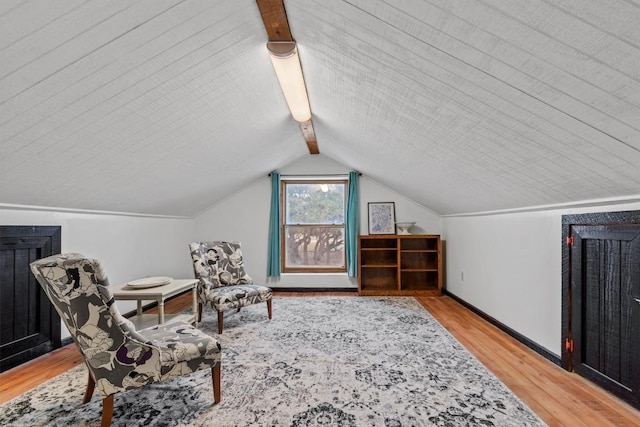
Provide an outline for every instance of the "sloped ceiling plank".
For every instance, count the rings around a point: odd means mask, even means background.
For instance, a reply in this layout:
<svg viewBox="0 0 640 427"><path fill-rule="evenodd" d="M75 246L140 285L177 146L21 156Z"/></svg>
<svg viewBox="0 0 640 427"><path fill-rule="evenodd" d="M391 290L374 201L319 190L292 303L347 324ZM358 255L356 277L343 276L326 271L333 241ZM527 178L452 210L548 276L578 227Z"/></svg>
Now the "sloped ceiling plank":
<svg viewBox="0 0 640 427"><path fill-rule="evenodd" d="M542 30L538 30L549 37L574 48L597 60L601 64L624 72L635 79L640 78L640 72L634 59L637 58L638 44L634 44L615 35L618 22L624 23L634 16L638 17L637 12L625 17L624 12L630 12L630 8L622 2L610 5L610 20L609 25L605 24L599 28L577 18L574 14L564 12L561 7L557 7L549 2L538 0L527 2L519 2L511 7L505 8L505 3L494 0L485 0L481 2L522 24L526 18L527 25ZM585 5L587 10L593 9L595 2L591 6ZM617 25L610 25L613 21Z"/></svg>
<svg viewBox="0 0 640 427"><path fill-rule="evenodd" d="M300 135L294 122L290 121L274 77L267 73L270 66L255 3L248 0L244 2L220 2L225 10L204 1L181 4L171 12L149 20L73 64L77 68L68 67L43 82L43 87L55 77L65 76L48 86L48 91L31 93L39 103L25 93L17 119L9 122L5 126L29 125L12 129L14 137L2 143L2 152L12 145L18 150L0 168L0 180L3 184L3 202L104 210L191 215L264 175L269 171L304 154L298 147ZM55 176L54 183L42 182L38 177L25 174L25 170L37 170L44 176ZM265 101L282 107L266 112L259 107ZM264 143L264 128L269 128L275 142ZM242 158L242 176L238 178L238 164L229 159ZM240 86L235 79L240 75L248 76ZM60 167L60 157L73 168ZM49 62L43 58L41 65L46 67ZM10 127L3 127L3 138ZM253 141L262 141L257 147Z"/></svg>
<svg viewBox="0 0 640 427"><path fill-rule="evenodd" d="M11 1L5 0L0 3L0 50L3 50L25 37L56 20L75 9L81 6L85 0L58 0L54 9L47 7L48 0L27 1L21 0Z"/></svg>
<svg viewBox="0 0 640 427"><path fill-rule="evenodd" d="M527 22L528 16L521 20L517 20L500 10L479 4L470 4L466 7L457 7L457 4L447 4L442 6L447 12L482 29L482 31L507 40L524 51L535 55L537 61L545 62L553 65L563 72L582 80L615 96L637 105L638 98L629 93L628 89L636 86L637 80L628 76L628 70L617 71L613 65L598 60L581 51L574 46L563 42L550 36L544 32L544 25L538 29ZM588 2L600 9L607 9L611 20L605 27L612 28L617 26L619 22L624 21L625 11L623 7L625 3L620 0L606 5L599 2ZM502 59L509 62L509 56ZM474 39L470 38L468 42L473 43Z"/></svg>
<svg viewBox="0 0 640 427"><path fill-rule="evenodd" d="M402 70L402 75L412 76L410 81L405 87L421 85L425 77L430 78L437 76L437 85L428 85L428 90L435 90L437 94L451 101L455 100L456 106L463 109L466 114L477 114L489 107L492 118L509 127L524 130L524 134L540 139L555 139L554 134L566 143L568 133L558 125L568 122L564 115L557 118L558 124L552 131L540 136L546 130L534 128L528 124L536 110L549 110L550 114L546 115L545 120L558 116L557 111L551 110L544 104L540 105L535 99L523 97L513 88L478 72L473 68L455 61L437 51L427 49L418 56L405 47L410 40L406 39L393 43L377 40L371 32L360 38L352 32L347 40L354 41L343 44L344 49L348 46L369 46L368 52L383 51L389 55L379 59L380 63L388 64L390 70ZM598 152L594 153L593 161L600 162L600 155L610 152L607 147L593 146ZM514 117L514 110L520 112L517 124L503 118ZM444 62L443 66L429 62L429 56L440 57L438 62ZM493 93L506 89L507 93L501 99L497 99ZM405 46L403 54L406 58L401 59L393 54ZM507 98L518 101L505 108ZM620 159L624 159L629 150L620 154ZM595 134L608 141L599 141L612 143L603 135ZM391 72L387 75L391 78L398 74ZM349 70L340 70L344 75L348 75ZM314 36L317 40L321 35L315 32ZM454 88L449 84L453 81L457 84ZM432 97L435 93L428 93L428 98ZM357 62L366 63L366 58ZM523 104L526 109L517 104ZM483 82L481 86L476 82ZM333 61L332 57L326 60ZM460 73L461 69L467 72ZM486 113L482 116L487 119ZM482 86L487 87L486 91Z"/></svg>
<svg viewBox="0 0 640 427"><path fill-rule="evenodd" d="M131 103L147 103L150 92L163 90L159 96L166 96L173 91L181 96L185 83L174 79L198 80L198 77L215 65L210 62L227 58L233 58L239 54L236 40L244 40L237 35L246 34L246 29L242 28L250 19L239 22L232 20L213 22L215 27L208 27L207 35L199 32L173 45L157 45L162 51L148 50L145 46L131 53L132 57L141 56L141 61L132 61L136 67L124 67L124 63L116 62L102 70L97 79L83 80L77 91L78 98L69 101L65 99L51 98L35 113L48 114L27 129L20 128L14 129L11 125L26 126L35 122L30 116L22 122L18 120L3 126L3 132L11 136L5 141L14 143L16 147L25 148L25 141L33 143L54 132L60 141L67 138L71 135L63 133L66 127L73 133L78 131L78 123L88 122L95 128L102 121L108 120L110 114L120 115L116 122L124 116L137 121L135 114L131 116L128 111L120 109ZM48 137L45 146L50 146L55 143L55 138ZM251 47L250 43L244 42L245 50ZM137 111L138 105L134 105L132 109ZM173 111L171 104L166 107ZM217 35L210 34L215 29Z"/></svg>
<svg viewBox="0 0 640 427"><path fill-rule="evenodd" d="M616 136L624 140L625 136L623 132L637 113L640 100L640 93L629 91L629 87L637 87L639 72L629 73L639 67L628 66L633 62L640 60L640 53L636 47L630 47L624 42L608 36L606 32L589 27L568 15L562 18L562 29L570 28L573 33L581 35L571 40L556 38L539 28L548 29L557 15L547 11L545 26L532 28L529 22L525 23L519 18L494 9L476 9L472 7L459 10L466 17L476 21L485 28L502 34L526 52L535 52L536 63L543 67L547 61L558 67L551 76L546 76L545 68L534 70L559 92L567 91L572 97L583 100L586 105L592 105L603 114L608 114L625 122L621 129L617 130L620 134ZM624 50L627 57L624 63L610 61L601 55L598 49L611 50ZM495 15L494 11L501 13L505 19L479 20L477 16ZM617 128L619 124L614 122L603 130L611 134L611 128ZM525 61L515 61L514 66L527 68ZM608 39L608 47L599 46L600 40ZM527 21L536 19L530 12L526 17ZM505 56L505 61L512 61L513 56ZM527 1L527 5L535 3ZM617 17L622 20L622 16Z"/></svg>
<svg viewBox="0 0 640 427"><path fill-rule="evenodd" d="M560 9L577 18L617 38L622 42L627 43L636 47L640 46L640 28L637 23L640 22L640 3L636 2L616 2L614 7L601 7L602 3L591 1L593 0L574 0L570 2L555 2L550 4L552 7ZM612 21L616 23L616 26L611 26Z"/></svg>
<svg viewBox="0 0 640 427"><path fill-rule="evenodd" d="M105 165L106 172L117 172L117 175L130 180L145 179L158 173L166 175L165 171L157 170L157 162L164 159L171 162L167 152L169 148L179 146L186 141L190 143L198 143L188 132L193 129L200 129L199 123L211 117L205 114L192 117L187 113L184 117L192 122L181 122L177 123L183 130L182 134L178 131L171 131L176 127L170 123L167 128L158 122L158 126L147 128L152 132L149 136L142 140L129 135L121 139L114 137L105 137L104 133L78 134L74 140L77 148L65 154L71 158L73 164L90 167L92 171L99 170L101 165ZM247 132L229 135L221 126L204 134L211 135L212 143L220 138L230 138L231 142L235 137ZM134 153L125 150L120 153L110 152L112 148L111 139L115 141L123 141L135 149ZM214 167L216 163L229 164L228 160L212 152L210 166ZM113 128L104 127L103 131L111 133L119 128L115 122ZM86 157L90 157L95 156L95 162L88 163ZM103 162L104 159L113 159L118 158L118 162ZM229 73L236 72L234 65L229 65ZM125 107L124 111L118 111L118 115L127 113L129 109ZM186 113L192 112L197 113L192 105ZM215 169L221 173L226 172L223 167ZM69 176L74 176L78 171L69 171ZM211 99L211 104L216 105L215 97ZM203 157L203 153L196 154L196 158ZM249 149L249 153L245 152L243 158L251 154ZM29 160L29 165L34 165L33 160ZM141 200L145 200L145 195L141 194ZM175 120L175 115L171 114L171 119ZM231 151L227 155L234 156ZM242 129L232 129L237 132ZM119 172L118 167L124 169ZM150 168L152 173L147 173ZM130 185L124 187L129 189Z"/></svg>
<svg viewBox="0 0 640 427"><path fill-rule="evenodd" d="M349 11L336 5L338 16L324 17L321 12L313 9L313 5L303 5L296 3L295 11L297 20L292 21L310 21L308 17L301 17L306 12L309 16L314 15L313 23L318 25L306 25L302 33L314 42L308 44L313 51L309 54L314 57L321 52L317 50L320 45L327 48L321 51L327 56L319 60L320 63L347 65L335 70L336 75L348 79L353 86L357 88L359 83L361 90L354 94L349 94L347 98L364 100L366 105L374 105L382 109L388 109L394 111L401 111L411 117L419 116L421 120L425 120L424 111L436 111L434 118L440 117L443 108L447 108L467 117L477 117L481 122L485 122L489 119L495 121L490 130L485 127L485 132L492 132L496 134L485 143L492 144L504 134L509 135L513 138L506 142L507 146L513 146L524 147L533 143L532 153L528 156L523 156L521 152L515 151L514 164L519 168L520 172L516 171L516 178L509 174L509 178L515 182L529 184L518 192L515 185L512 189L514 194L499 195L498 198L518 198L518 194L522 194L524 188L526 194L537 193L539 197L539 204L551 203L559 197L564 198L576 196L568 193L574 187L582 189L581 194L585 193L584 188L590 186L601 189L602 194L612 195L606 191L613 188L617 191L618 187L614 180L621 180L620 175L617 170L612 172L602 165L600 154L605 154L608 147L602 148L597 144L582 141L574 134L572 150L579 150L573 153L563 147L566 143L567 132L558 127L549 129L545 121L541 120L537 123L531 118L530 113L522 114L521 123L514 123L510 117L512 107L501 105L492 112L493 116L486 117L487 111L476 112L474 102L465 101L464 93L458 93L459 100L454 102L454 106L451 105L450 93L439 89L440 93L428 92L425 97L416 96L422 101L416 109L416 97L415 93L408 104L400 106L398 100L409 90L420 86L421 75L415 70L421 70L425 60L415 59L407 60L411 64L394 63L394 57L378 58L378 65L373 65L366 55L355 62L367 68L378 70L394 69L395 74L390 75L388 81L380 79L379 73L370 73L354 74L355 69L363 72L363 68L354 67L354 53L348 48L352 48L356 51L370 45L370 49L365 49L369 57L374 57L376 50L383 50L387 52L400 51L400 47L414 49L416 44L404 43L400 42L388 49L389 44L387 40L394 37L386 30L385 38L381 39L370 34L357 38L362 28L371 29L377 34L383 32L372 22L367 23L364 17L358 16L347 24L340 24L340 16L349 16ZM355 153L351 161L366 163L366 160L359 160L364 153L372 152L379 154L384 147L372 146L373 143L388 137L388 145L396 149L383 154L388 154L391 158L398 157L397 153L407 149L406 142L404 147L395 140L410 140L421 139L425 144L429 144L430 136L435 133L445 134L444 130L440 132L432 127L426 127L423 134L412 135L396 133L398 129L393 126L394 122L389 120L389 112L386 112L384 120L374 114L369 116L366 120L349 119L349 123L363 123L375 129L346 129L349 125L341 126L340 132L333 132L326 130L334 138L339 138L339 134L345 134L354 137L359 134L362 138L357 141L365 140L359 153ZM620 153L618 157L614 156L613 161L624 164L627 168L628 173L636 182L629 187L637 192L638 187L637 170L637 162L627 161L629 149L625 147L621 147L605 135L595 132L597 137L615 148ZM341 118L345 121L353 107L341 109L342 105L331 104L329 99L324 99L317 103L321 106L331 105L331 108L317 111L324 123L334 123ZM473 174L468 174L468 180L476 180L489 177L504 179L500 174L496 174L492 170L504 165L505 160L504 155L490 168L482 169ZM427 159L429 150L425 151L424 169L432 170L425 182L436 182L435 174L442 173L442 164L432 165ZM527 175L524 171L531 170L530 177L540 173L544 176L559 176L555 182L535 181L535 188L525 179ZM493 80L480 76L466 76L472 87L486 87L487 92L495 90L491 85L486 86L486 82ZM336 81L332 78L328 80L320 82L316 80L320 87L324 87L324 93L337 93L343 91L345 87L328 88L334 86ZM385 165L385 170L405 170L406 163L389 161L393 166ZM321 28L316 32L312 31L318 27L331 28L334 40L323 42L330 37L323 37L321 33L326 32ZM559 116L557 111L551 110L544 114L556 116L556 121L560 123L568 119L563 115ZM471 141L478 138L472 131L466 136L469 144L467 149L474 153ZM465 172L458 172L451 182L457 183L459 187L466 185L465 181L458 176ZM399 90L396 84L398 80L402 81L402 76L414 74ZM521 108L517 104L522 103L522 94L514 96L510 93L510 99L515 100L517 108ZM312 72L323 77L329 76L329 70L319 70L313 69ZM585 128L594 134L593 130L576 121L575 125L579 127L578 132L585 132ZM532 103L533 111L540 109L535 100L527 99L524 105ZM445 122L440 126L445 127L459 128L459 123ZM406 157L421 158L418 152L409 150ZM540 154L549 149L556 153L541 159ZM407 195L407 181L406 176L402 181L402 192ZM459 73L460 63L456 68L455 64L443 67ZM500 186L500 179L493 179L491 187ZM420 191L413 191L418 200L426 200L424 196L420 197ZM465 170L457 164L449 164L456 170L460 171ZM564 187L568 191L560 193L552 189ZM344 29L348 36L336 32L336 28ZM327 146L326 155L337 155ZM451 155L443 155L444 160L457 158ZM394 101L397 106L390 101L385 104L385 95ZM596 175L592 182L583 178ZM514 87L502 84L513 93ZM314 93L312 85L309 93L313 100ZM546 164L550 165L540 171L538 170L540 166ZM388 173L378 171L377 176L388 175ZM325 22L319 23L318 16L323 16ZM429 75L423 75L421 79L429 81ZM431 97L436 105L431 106L428 102ZM540 131L552 136L540 137ZM382 128L375 128L377 123L384 123ZM546 146L540 146L540 141L547 141ZM371 92L379 96L375 99L371 98ZM542 108L548 110L548 106L542 103ZM332 55L332 50L336 50L340 53ZM590 170L592 166L597 169L595 173ZM371 76L376 76L374 82L371 81ZM368 171L369 176L377 171ZM383 82L388 82L388 88L384 86ZM496 122L505 127L498 126L496 130ZM469 205L467 197L463 202ZM419 28L419 24L414 24L414 28ZM443 81L453 81L444 77ZM416 92L424 92L424 87ZM407 129L404 123L400 128ZM583 161L583 156L587 161L585 165ZM442 191L448 194L456 194L446 191ZM477 206L479 210L484 210L481 206ZM433 208L438 205L428 204ZM531 167L532 161L537 163ZM385 183L390 180L386 176ZM435 151L431 142L432 152ZM371 88L366 85L371 82ZM299 31L295 27L292 31ZM341 54L348 58L341 58ZM415 6L412 12L416 13ZM517 178L518 173L522 178ZM513 134L513 128L517 133ZM486 190L480 194L486 194ZM545 188L546 184L551 187ZM300 37L301 42L305 41Z"/></svg>
<svg viewBox="0 0 640 427"><path fill-rule="evenodd" d="M32 116L25 119L27 123L44 115L48 112L57 110L84 97L110 82L114 77L123 74L193 36L200 31L205 31L224 17L216 14L213 8L216 4L206 1L179 4L168 13L162 14L149 21L143 26L137 25L135 29L124 34L102 48L83 57L55 73L51 72L48 78L25 90L18 96L0 104L0 109L3 113L0 123L5 123L19 114L27 113ZM40 65L46 68L48 63L44 60Z"/></svg>
<svg viewBox="0 0 640 427"><path fill-rule="evenodd" d="M429 40L430 44L455 57L462 62L469 64L557 110L562 113L617 139L623 143L640 150L640 143L634 144L640 137L640 130L609 113L612 105L621 105L621 100L611 98L604 92L584 87L579 79L573 78L555 67L549 68L546 63L530 53L535 51L525 51L500 38L487 39L480 37L486 33L478 27L470 27L461 21L442 29L413 23L414 16L422 22L427 23L433 20L433 15L419 10L406 10L399 15L389 8L384 8L384 16L392 25L405 31L412 31L412 35L421 40ZM630 106L620 108L630 117L637 117L640 109L634 108L635 114L629 112ZM538 33L537 46L543 45L547 40ZM488 12L476 11L476 15L485 16ZM455 34L449 37L442 37L448 31ZM430 42L438 34L439 42ZM640 52L636 52L636 58L640 59ZM500 51L503 46L510 49ZM525 2L531 4L536 2Z"/></svg>
<svg viewBox="0 0 640 427"><path fill-rule="evenodd" d="M427 49L422 53L418 47L415 54L406 47L410 39L401 40L402 34L396 36L397 43L376 40L373 33L368 32L361 38L352 33L340 51L344 51L348 48L355 50L356 46L368 46L367 52L381 51L388 55L378 59L381 64L388 64L388 68L379 68L383 70L403 70L400 75L410 77L404 88L421 87L420 92L427 92L425 98L436 100L438 109L447 108L453 101L457 113L472 116L479 116L479 120L491 120L510 129L518 129L527 144L540 140L555 140L555 143L569 144L572 138L576 148L584 148L584 140L565 131L559 125L568 121L564 116L557 117L557 111L552 110L528 97L521 97L517 91L491 78L464 64L460 64L451 58L437 51ZM602 156L611 153L610 148L611 142L606 136L594 132L596 138L600 138L600 144L590 146L588 151L594 152L583 161L585 167L600 165ZM537 115L540 108L549 110L545 120L555 117L558 125L548 131L531 125L532 113ZM637 164L627 160L628 150L621 146L619 160L635 171ZM320 34L314 33L314 48L318 47L322 39ZM393 80L398 74L391 71L386 76L395 83L399 83L403 80ZM429 61L430 56L438 57L439 62L445 62L444 67ZM354 55L349 58L365 64L370 56L359 59ZM616 170L610 171L613 178L617 180L621 178ZM395 53L404 47L403 58L398 58ZM341 69L339 75L348 76L350 71ZM508 97L517 101L505 107ZM501 99L494 96L501 91L506 93ZM328 53L333 50L332 43L327 43ZM327 57L325 62L333 64L334 58ZM421 104L421 108L429 108L429 104ZM577 161L581 161L582 154L577 154ZM456 87L451 86L450 82L456 82ZM319 105L329 106L325 101ZM448 100L443 104L439 104L443 99ZM415 105L404 108L415 109ZM611 149L619 148L616 143ZM436 83L429 83L435 77Z"/></svg>
<svg viewBox="0 0 640 427"><path fill-rule="evenodd" d="M0 3L0 17L4 17L4 16L14 12L22 6L28 1L24 0L6 0L1 2Z"/></svg>
<svg viewBox="0 0 640 427"><path fill-rule="evenodd" d="M6 48L0 51L0 62L8 64L0 78L0 100L5 101L68 65L115 39L132 28L170 7L175 1L157 1L149 0L132 4L129 0L120 0L111 2L99 2L99 6L89 4L73 11L61 19L57 20ZM47 61L47 67L39 67L40 61Z"/></svg>

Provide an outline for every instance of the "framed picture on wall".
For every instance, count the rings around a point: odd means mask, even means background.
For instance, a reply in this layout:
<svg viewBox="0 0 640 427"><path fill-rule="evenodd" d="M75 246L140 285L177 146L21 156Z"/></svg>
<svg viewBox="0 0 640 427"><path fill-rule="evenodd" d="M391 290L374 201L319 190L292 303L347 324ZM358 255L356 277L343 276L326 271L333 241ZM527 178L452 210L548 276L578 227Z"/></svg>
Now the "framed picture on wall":
<svg viewBox="0 0 640 427"><path fill-rule="evenodd" d="M395 234L395 206L394 202L368 202L368 230L370 235L383 234Z"/></svg>

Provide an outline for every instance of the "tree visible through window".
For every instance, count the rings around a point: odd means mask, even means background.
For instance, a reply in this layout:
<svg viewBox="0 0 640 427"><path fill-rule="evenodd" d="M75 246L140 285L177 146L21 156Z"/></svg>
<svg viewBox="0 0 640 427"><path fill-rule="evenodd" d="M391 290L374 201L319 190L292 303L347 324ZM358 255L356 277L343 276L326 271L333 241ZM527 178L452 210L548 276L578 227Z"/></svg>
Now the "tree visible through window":
<svg viewBox="0 0 640 427"><path fill-rule="evenodd" d="M282 247L283 272L346 272L345 251L345 212L347 180L307 180L303 181L283 180L282 202L284 216Z"/></svg>

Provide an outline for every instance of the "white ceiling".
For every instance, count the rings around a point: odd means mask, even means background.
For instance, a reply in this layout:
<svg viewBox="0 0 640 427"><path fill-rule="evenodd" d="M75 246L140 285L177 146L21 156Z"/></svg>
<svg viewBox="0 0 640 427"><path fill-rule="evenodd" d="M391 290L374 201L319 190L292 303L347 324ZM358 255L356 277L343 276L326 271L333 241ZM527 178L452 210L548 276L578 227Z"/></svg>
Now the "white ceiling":
<svg viewBox="0 0 640 427"><path fill-rule="evenodd" d="M290 29L299 46L320 152L401 193L440 214L456 214L614 198L640 198L640 3L635 0L429 0L285 0ZM255 0L128 0L92 1L70 0L1 0L0 5L0 205L30 205L190 217L280 167L309 154L298 124L290 117L266 51L267 37Z"/></svg>

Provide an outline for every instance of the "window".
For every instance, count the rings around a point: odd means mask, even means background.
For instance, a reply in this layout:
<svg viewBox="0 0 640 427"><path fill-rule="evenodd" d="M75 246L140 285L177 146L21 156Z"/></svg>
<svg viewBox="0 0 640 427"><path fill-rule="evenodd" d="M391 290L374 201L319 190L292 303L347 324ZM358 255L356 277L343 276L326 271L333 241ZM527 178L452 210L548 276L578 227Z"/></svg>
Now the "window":
<svg viewBox="0 0 640 427"><path fill-rule="evenodd" d="M281 259L283 272L346 272L345 249L345 213L347 181L343 179L337 180L325 180L321 179L305 180L295 180L282 180L283 234Z"/></svg>

